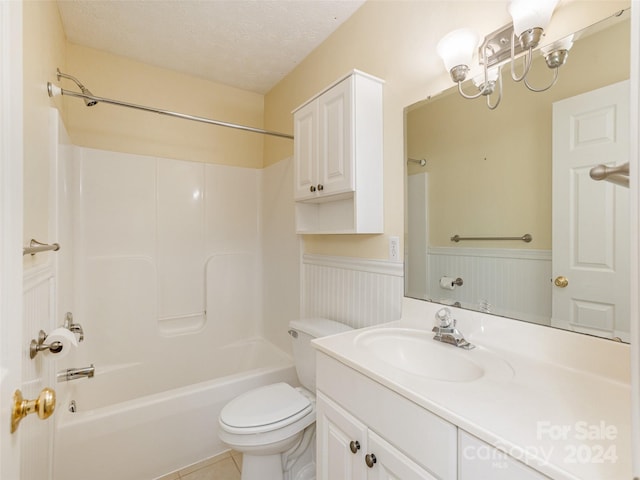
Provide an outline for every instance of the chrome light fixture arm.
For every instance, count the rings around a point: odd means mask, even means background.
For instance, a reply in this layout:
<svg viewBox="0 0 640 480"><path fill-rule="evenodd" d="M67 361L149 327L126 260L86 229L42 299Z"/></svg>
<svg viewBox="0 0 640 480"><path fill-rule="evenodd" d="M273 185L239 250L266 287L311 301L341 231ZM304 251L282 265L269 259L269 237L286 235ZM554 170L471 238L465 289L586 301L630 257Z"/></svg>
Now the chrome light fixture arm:
<svg viewBox="0 0 640 480"><path fill-rule="evenodd" d="M516 74L515 67L515 47L516 38L514 33L511 44L511 63L510 61L511 75L512 79L516 82L519 82L525 79L529 72L532 64L533 51L533 47L529 47L528 51L524 54L524 68L523 72L520 76Z"/></svg>
<svg viewBox="0 0 640 480"><path fill-rule="evenodd" d="M461 96L466 99L474 99L479 98L482 94L483 96L483 90L481 90L477 93L473 95L466 94L462 89L462 81L458 81L457 83L458 87L458 91Z"/></svg>
<svg viewBox="0 0 640 480"><path fill-rule="evenodd" d="M545 61L548 67L554 70L554 76L552 82L547 87L541 88L536 88L531 86L525 77L525 85L530 90L537 93L546 91L555 85L559 76L559 68L566 63L569 53L569 49L573 43L565 41L564 45L556 47L556 48L545 53Z"/></svg>
<svg viewBox="0 0 640 480"><path fill-rule="evenodd" d="M491 102L491 95L487 95L486 97L487 107L491 110L495 110L499 105L502 99L502 95L503 89L502 83L501 68L499 68L498 73L498 78L497 82L498 88L498 97L496 103L492 105Z"/></svg>
<svg viewBox="0 0 640 480"><path fill-rule="evenodd" d="M559 67L554 67L554 74L552 82L547 86L543 88L536 88L531 86L528 81L526 77L524 80L524 83L529 90L538 93L546 91L553 87L556 83L559 77Z"/></svg>

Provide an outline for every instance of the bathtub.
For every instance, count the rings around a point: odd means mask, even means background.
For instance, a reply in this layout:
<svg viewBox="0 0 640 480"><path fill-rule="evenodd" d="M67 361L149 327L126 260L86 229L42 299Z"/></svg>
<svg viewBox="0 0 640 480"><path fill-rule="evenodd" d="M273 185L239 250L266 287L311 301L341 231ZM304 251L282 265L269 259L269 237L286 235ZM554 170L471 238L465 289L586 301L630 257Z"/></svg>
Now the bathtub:
<svg viewBox="0 0 640 480"><path fill-rule="evenodd" d="M266 341L258 338L204 352L193 352L174 359L168 351L161 365L133 364L97 366L94 378L56 384L58 395L54 449L54 480L150 480L221 453L228 449L218 440L217 416L225 404L240 393L256 387L282 381L297 385L297 378L291 357ZM68 411L72 399L77 407L75 412Z"/></svg>

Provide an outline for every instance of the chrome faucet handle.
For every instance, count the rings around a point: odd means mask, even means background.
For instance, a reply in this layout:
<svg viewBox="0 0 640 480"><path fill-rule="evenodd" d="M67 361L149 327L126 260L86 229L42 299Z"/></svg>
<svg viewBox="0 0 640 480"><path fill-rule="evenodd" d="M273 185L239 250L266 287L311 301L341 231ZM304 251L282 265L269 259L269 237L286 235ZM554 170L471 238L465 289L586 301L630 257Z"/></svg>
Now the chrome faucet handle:
<svg viewBox="0 0 640 480"><path fill-rule="evenodd" d="M438 310L435 315L436 320L438 328L449 328L452 323L452 315L450 309L445 307ZM455 327L455 320L453 320L454 324Z"/></svg>

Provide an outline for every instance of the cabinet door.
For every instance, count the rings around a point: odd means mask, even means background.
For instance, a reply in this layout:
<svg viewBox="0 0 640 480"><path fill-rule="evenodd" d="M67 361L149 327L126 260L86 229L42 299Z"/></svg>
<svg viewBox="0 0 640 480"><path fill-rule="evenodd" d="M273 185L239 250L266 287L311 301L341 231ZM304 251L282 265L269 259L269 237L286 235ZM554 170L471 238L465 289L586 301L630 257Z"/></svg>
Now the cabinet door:
<svg viewBox="0 0 640 480"><path fill-rule="evenodd" d="M308 199L317 196L316 188L318 171L317 164L317 123L318 105L317 101L313 101L296 112L294 116L294 134L295 138L294 147L294 195L296 200Z"/></svg>
<svg viewBox="0 0 640 480"><path fill-rule="evenodd" d="M375 455L375 461L368 469L367 480L438 480L421 467L416 464L386 441L374 433L369 430L368 439L368 455Z"/></svg>
<svg viewBox="0 0 640 480"><path fill-rule="evenodd" d="M316 407L317 411L316 423L317 429L317 480L335 480L339 479L360 480L366 479L365 452L367 448L367 427L318 391Z"/></svg>
<svg viewBox="0 0 640 480"><path fill-rule="evenodd" d="M548 477L538 472L479 439L459 429L459 480L515 480L548 480Z"/></svg>
<svg viewBox="0 0 640 480"><path fill-rule="evenodd" d="M352 145L354 133L353 108L354 110L352 88L354 80L352 75L319 97L318 102L319 135L318 156L318 183L317 187L321 194L332 194L355 191L354 164L354 158Z"/></svg>

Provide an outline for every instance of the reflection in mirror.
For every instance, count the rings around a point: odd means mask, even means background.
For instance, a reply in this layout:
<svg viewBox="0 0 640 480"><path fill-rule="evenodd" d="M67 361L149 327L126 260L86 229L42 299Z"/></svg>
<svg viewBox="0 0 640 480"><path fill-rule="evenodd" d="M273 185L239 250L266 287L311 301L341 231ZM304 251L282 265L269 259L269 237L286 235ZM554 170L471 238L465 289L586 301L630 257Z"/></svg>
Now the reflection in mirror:
<svg viewBox="0 0 640 480"><path fill-rule="evenodd" d="M628 187L589 178L589 170L599 164L614 166L628 162L629 10L573 35L574 44L556 85L544 93L533 93L511 80L507 67L502 104L491 112L482 99L475 101L462 99L455 88L406 109L407 173L407 216L405 242L405 295L412 297L614 339L629 340L629 256ZM538 54L530 75L532 84L544 85L552 74ZM531 242L523 241L524 235L531 235Z"/></svg>

